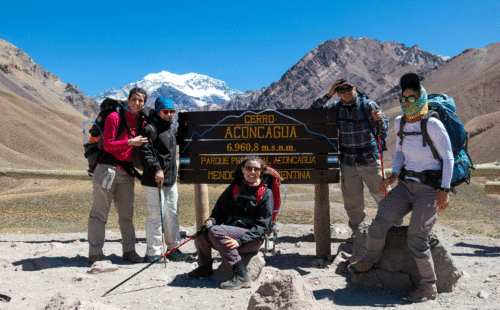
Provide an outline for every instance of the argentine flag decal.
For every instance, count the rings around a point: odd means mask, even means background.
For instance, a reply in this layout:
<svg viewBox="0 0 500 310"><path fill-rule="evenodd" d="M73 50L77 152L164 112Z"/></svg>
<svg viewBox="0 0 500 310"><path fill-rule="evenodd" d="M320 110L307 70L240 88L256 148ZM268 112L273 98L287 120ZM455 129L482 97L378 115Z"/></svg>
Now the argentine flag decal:
<svg viewBox="0 0 500 310"><path fill-rule="evenodd" d="M190 158L188 157L186 158L180 158L180 164L183 165L189 165L190 163Z"/></svg>
<svg viewBox="0 0 500 310"><path fill-rule="evenodd" d="M327 160L329 164L336 163L338 163L339 162L338 157L339 156L328 156L328 159Z"/></svg>

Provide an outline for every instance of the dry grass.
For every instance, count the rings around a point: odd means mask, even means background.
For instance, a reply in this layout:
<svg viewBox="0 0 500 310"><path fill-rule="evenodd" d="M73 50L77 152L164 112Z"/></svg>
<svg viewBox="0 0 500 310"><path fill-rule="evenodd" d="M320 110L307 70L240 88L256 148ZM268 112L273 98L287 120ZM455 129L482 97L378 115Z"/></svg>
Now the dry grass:
<svg viewBox="0 0 500 310"><path fill-rule="evenodd" d="M87 181L29 180L25 180L21 185L5 190L0 195L0 233L56 233L83 232L87 230L88 215L91 208L92 198L92 183ZM459 193L451 198L451 205L440 217L439 222L464 232L491 236L500 239L500 225L498 221L500 214L500 200L495 198L484 195L484 179L476 179L469 185L463 185L459 187ZM305 224L314 224L314 185L286 185L286 205L279 215L277 220L282 223ZM179 184L180 222L182 226L192 226L195 222L194 193L194 185ZM343 201L338 184L330 184L330 218L332 223L347 223L347 217L343 208ZM147 213L146 201L143 190L140 184L136 182L135 213L134 221L136 230L140 231L144 230ZM211 209L220 195L227 185L209 185L209 203ZM376 203L365 189L365 202L367 206L368 220L376 215ZM108 219L107 230L119 231L116 211L112 208Z"/></svg>

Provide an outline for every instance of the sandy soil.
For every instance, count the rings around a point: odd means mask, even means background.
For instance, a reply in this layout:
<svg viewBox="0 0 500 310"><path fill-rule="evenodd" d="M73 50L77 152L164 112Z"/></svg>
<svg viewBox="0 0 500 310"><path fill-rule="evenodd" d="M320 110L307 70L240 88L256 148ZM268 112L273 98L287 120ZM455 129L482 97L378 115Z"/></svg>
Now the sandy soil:
<svg viewBox="0 0 500 310"><path fill-rule="evenodd" d="M118 267L117 271L98 274L88 274L91 265L86 260L88 248L85 233L44 235L10 234L0 235L0 293L11 297L10 302L0 301L0 309L44 309L58 292L66 299L66 303L78 300L88 309L246 309L251 295L257 288L261 280L266 278L266 272L276 269L295 269L306 279L316 298L324 309L371 309L375 307L388 307L392 309L500 309L500 240L481 236L462 234L445 227L437 225L434 230L440 239L448 248L458 269L464 274L454 292L441 294L437 300L421 304L407 304L402 298L409 292L385 291L354 286L348 273L335 274L335 266L316 267L315 246L313 239L313 227L308 225L282 225L278 224L280 242L277 246L279 253L274 256L266 254L266 266L258 281L253 283L252 288L235 291L222 290L218 288L220 281L210 279L192 280L185 278L185 273L195 268L196 262L169 262L166 267L156 264L140 273L105 297L100 297L107 291L145 266L147 264L129 264L121 259L120 233L108 231L105 252L111 262ZM348 228L342 225L335 225L332 230L337 232L332 240L332 254L336 253L338 247L348 235ZM142 255L146 249L144 232L139 232L137 250ZM190 241L180 249L185 252L195 255L194 242ZM192 233L194 228L187 227L188 232ZM32 271L22 270L27 268L34 267Z"/></svg>

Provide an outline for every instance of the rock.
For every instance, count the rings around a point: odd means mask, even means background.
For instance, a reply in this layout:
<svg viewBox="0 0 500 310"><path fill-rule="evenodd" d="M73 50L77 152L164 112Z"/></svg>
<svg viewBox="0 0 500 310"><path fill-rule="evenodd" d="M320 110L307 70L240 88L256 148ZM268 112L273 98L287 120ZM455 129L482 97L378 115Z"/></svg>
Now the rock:
<svg viewBox="0 0 500 310"><path fill-rule="evenodd" d="M111 263L110 261L96 261L91 267L89 271L87 271L87 273L92 274L103 273L107 272L111 272L119 270L119 268Z"/></svg>
<svg viewBox="0 0 500 310"><path fill-rule="evenodd" d="M415 262L411 255L407 245L407 226L395 226L390 229L387 234L386 243L380 260L376 263L370 271L364 274L354 276L352 281L358 285L382 287L386 289L414 289L418 286L420 278ZM431 248L437 279L437 287L439 293L446 292L452 292L462 274L457 269L453 263L452 259L444 245L440 243L435 234L431 233L429 237ZM349 261L354 262L360 259L364 251L369 224L368 222L359 226L353 246L352 255Z"/></svg>
<svg viewBox="0 0 500 310"><path fill-rule="evenodd" d="M90 280L98 280L94 277L89 275L84 274L80 274L72 278L72 281L75 282L80 282Z"/></svg>
<svg viewBox="0 0 500 310"><path fill-rule="evenodd" d="M272 279L263 282L251 297L248 305L247 310L270 310L279 309L296 310L309 309L307 310L321 309L320 305L316 300L311 290L307 284L297 271L293 270L284 270L282 271L278 271Z"/></svg>
<svg viewBox="0 0 500 310"><path fill-rule="evenodd" d="M241 255L242 261L246 268L249 276L252 281L256 281L265 265L264 254L260 252L255 252ZM219 280L226 281L232 278L233 274L232 267L228 267L222 262L214 272L212 278Z"/></svg>
<svg viewBox="0 0 500 310"><path fill-rule="evenodd" d="M335 266L335 273L338 274L342 274L346 272L349 261L349 259L351 255L344 252L340 251L336 256L333 262L332 261L332 266Z"/></svg>
<svg viewBox="0 0 500 310"><path fill-rule="evenodd" d="M58 293L52 297L48 304L44 307L44 310L69 310L77 308L80 304L79 300L77 299L70 299L59 292L60 293Z"/></svg>
<svg viewBox="0 0 500 310"><path fill-rule="evenodd" d="M486 292L482 290L476 295L480 298L486 299L489 298L489 294Z"/></svg>
<svg viewBox="0 0 500 310"><path fill-rule="evenodd" d="M466 271L462 271L462 277L465 279L470 278L470 276Z"/></svg>

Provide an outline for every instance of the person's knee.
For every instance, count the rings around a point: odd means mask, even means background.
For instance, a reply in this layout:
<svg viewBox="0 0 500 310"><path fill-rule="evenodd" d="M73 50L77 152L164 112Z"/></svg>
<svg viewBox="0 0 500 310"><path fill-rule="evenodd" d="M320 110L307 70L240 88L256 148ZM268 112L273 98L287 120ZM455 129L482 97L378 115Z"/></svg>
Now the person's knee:
<svg viewBox="0 0 500 310"><path fill-rule="evenodd" d="M377 218L372 221L372 222L368 229L368 235L373 238L376 239L381 239L385 238L387 231L392 225L387 219L381 218Z"/></svg>

